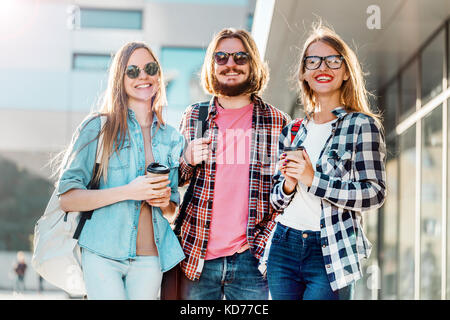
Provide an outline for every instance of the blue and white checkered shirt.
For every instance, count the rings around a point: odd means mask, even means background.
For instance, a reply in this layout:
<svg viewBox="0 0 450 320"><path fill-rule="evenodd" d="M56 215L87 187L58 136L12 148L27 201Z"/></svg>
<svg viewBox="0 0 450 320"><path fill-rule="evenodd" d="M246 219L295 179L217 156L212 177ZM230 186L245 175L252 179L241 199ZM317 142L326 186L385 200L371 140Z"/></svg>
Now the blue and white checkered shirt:
<svg viewBox="0 0 450 320"><path fill-rule="evenodd" d="M364 234L362 227L362 212L377 209L384 203L386 187L385 158L385 146L384 137L380 127L372 117L361 113L353 112L348 112L341 106L332 111L338 119L332 126L332 132L323 149L315 166L315 172L312 184L307 191L321 198L322 212L320 222L322 251L329 281L333 291L340 289L361 278L362 274L360 263L361 259L369 257L372 245ZM283 191L284 178L278 170L273 178L274 182L271 192L271 204L277 210L284 210L290 203L296 191L287 196ZM285 147L302 145L307 135L306 125L309 120L305 118L291 145L291 130L294 120L283 129L279 139L279 156Z"/></svg>

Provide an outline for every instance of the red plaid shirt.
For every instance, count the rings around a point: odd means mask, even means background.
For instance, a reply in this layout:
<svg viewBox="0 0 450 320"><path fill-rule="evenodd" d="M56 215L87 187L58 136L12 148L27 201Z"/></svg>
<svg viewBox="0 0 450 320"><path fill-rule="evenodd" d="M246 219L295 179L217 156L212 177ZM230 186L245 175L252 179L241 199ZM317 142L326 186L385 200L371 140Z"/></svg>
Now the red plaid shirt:
<svg viewBox="0 0 450 320"><path fill-rule="evenodd" d="M263 253L266 242L275 224L274 219L279 212L275 211L270 204L270 190L278 156L278 139L282 129L290 122L290 117L274 107L263 102L261 98L255 95L251 97L254 104L252 120L252 141L250 150L249 195L249 206L247 230L247 239L251 253L259 259ZM210 227L216 168L216 156L218 127L214 120L217 114L214 96L211 101L192 105L187 108L182 118L180 130L188 142L195 139L200 106L208 104L207 130L205 137L212 133L211 150L208 161L196 170L196 180L192 201L187 205L186 214L181 229L181 242L186 258L181 265L184 272L189 279L198 280L201 274L206 253ZM189 183L193 175L194 168L185 162L184 157L181 158L179 172L179 186Z"/></svg>

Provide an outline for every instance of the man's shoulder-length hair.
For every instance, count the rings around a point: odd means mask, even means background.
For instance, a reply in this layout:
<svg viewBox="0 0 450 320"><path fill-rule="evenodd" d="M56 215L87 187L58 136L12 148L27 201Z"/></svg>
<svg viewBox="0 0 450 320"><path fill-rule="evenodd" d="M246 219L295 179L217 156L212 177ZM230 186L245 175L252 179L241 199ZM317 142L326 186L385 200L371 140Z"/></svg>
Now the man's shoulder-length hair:
<svg viewBox="0 0 450 320"><path fill-rule="evenodd" d="M233 38L240 39L246 51L249 55L250 73L250 85L248 89L244 94L252 94L261 95L265 88L269 79L269 72L267 64L263 62L260 56L259 51L253 38L247 31L241 29L227 28L222 30L214 36L207 49L201 73L201 81L204 91L214 96L218 95L213 86L214 72L214 53L220 41L226 39Z"/></svg>

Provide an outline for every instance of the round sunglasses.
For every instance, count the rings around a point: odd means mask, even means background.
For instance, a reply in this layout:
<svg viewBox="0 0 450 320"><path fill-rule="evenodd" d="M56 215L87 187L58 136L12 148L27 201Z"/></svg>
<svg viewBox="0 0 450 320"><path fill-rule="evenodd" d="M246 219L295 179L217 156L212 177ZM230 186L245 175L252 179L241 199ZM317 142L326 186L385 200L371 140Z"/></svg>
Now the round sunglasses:
<svg viewBox="0 0 450 320"><path fill-rule="evenodd" d="M159 69L159 66L157 62L150 62L145 65L143 69L149 76L153 76L157 74ZM134 65L131 65L126 68L126 74L129 78L134 79L138 77L139 77L141 70L138 66Z"/></svg>
<svg viewBox="0 0 450 320"><path fill-rule="evenodd" d="M304 64L306 69L311 70L315 70L319 68L322 63L322 61L325 61L325 64L331 69L339 69L341 66L344 59L342 55L331 55L329 56L306 56L304 59Z"/></svg>
<svg viewBox="0 0 450 320"><path fill-rule="evenodd" d="M214 53L214 58L215 62L219 65L223 65L227 64L229 57L232 56L234 61L237 65L244 65L248 62L250 58L248 53L244 52L237 52L231 53L223 52L219 51Z"/></svg>

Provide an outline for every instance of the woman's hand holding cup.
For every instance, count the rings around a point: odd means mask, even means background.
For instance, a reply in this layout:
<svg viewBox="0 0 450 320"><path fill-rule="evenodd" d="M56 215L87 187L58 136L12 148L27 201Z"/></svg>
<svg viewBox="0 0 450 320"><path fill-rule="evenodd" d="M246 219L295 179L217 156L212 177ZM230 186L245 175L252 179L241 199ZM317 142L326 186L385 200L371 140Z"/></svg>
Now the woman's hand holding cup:
<svg viewBox="0 0 450 320"><path fill-rule="evenodd" d="M170 188L166 186L171 182L168 179L168 175L159 177L151 177L147 175L145 176L139 176L132 181L127 185L130 200L145 200L164 197L164 192L167 192L167 188L170 193Z"/></svg>
<svg viewBox="0 0 450 320"><path fill-rule="evenodd" d="M311 162L307 153L305 149L301 146L296 148L286 148L283 154L281 154L280 159L278 163L278 167L285 180L283 187L283 191L287 194L291 194L295 189L298 183L300 182L307 186L311 186L314 175L314 171Z"/></svg>
<svg viewBox="0 0 450 320"><path fill-rule="evenodd" d="M170 184L169 178L170 168L164 165L156 163L151 163L148 167L146 176L149 181L152 188L152 196L146 199L146 201L149 205L157 207L165 207L169 205L171 193L171 189L168 185Z"/></svg>

